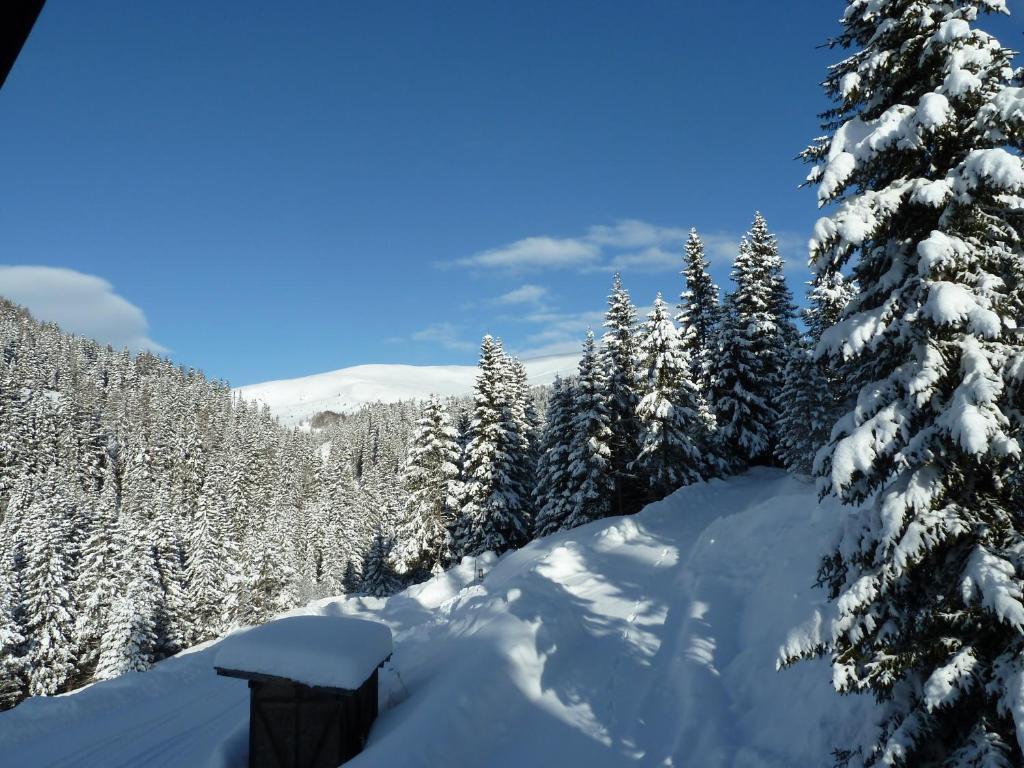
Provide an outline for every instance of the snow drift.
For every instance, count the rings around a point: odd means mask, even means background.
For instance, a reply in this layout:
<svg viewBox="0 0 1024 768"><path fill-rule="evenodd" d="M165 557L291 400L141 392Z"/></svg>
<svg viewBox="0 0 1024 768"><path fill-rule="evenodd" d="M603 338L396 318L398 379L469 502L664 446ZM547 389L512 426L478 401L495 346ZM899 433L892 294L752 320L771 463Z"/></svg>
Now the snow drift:
<svg viewBox="0 0 1024 768"><path fill-rule="evenodd" d="M476 366L361 365L301 378L273 381L239 387L233 390L245 400L266 404L284 426L299 426L317 414L328 410L340 413L350 413L366 403L424 399L433 394L443 397L469 394L473 388L478 371ZM556 375L566 376L575 375L579 354L537 358L523 361L531 385L551 385Z"/></svg>
<svg viewBox="0 0 1024 768"><path fill-rule="evenodd" d="M385 621L394 633L394 655L381 674L381 713L366 749L351 766L616 765L809 768L829 764L832 747L846 743L867 712L867 700L832 693L828 665L821 660L776 673L776 653L791 628L805 619L825 596L811 586L820 554L832 543L843 511L831 503L818 506L813 488L778 471L756 470L736 478L687 487L631 518L611 518L542 539L499 559L483 556L391 598L325 599L292 613L355 616ZM240 681L217 677L213 670L214 642L160 663L148 673L134 673L63 696L30 700L0 716L0 753L10 765L240 766L245 764L248 689ZM477 566L487 571L482 583L473 581Z"/></svg>

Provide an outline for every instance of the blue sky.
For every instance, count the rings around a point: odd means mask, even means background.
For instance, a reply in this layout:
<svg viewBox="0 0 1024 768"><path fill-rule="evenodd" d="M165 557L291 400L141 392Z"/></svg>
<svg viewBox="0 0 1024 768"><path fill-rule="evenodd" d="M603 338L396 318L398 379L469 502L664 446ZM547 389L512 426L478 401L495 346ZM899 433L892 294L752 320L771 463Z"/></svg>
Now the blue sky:
<svg viewBox="0 0 1024 768"><path fill-rule="evenodd" d="M836 54L815 46L837 30L840 2L555 2L470 0L446 2L235 2L127 3L49 0L0 98L0 263L77 271L0 270L0 292L30 297L42 314L66 312L72 302L87 319L111 310L99 335L136 345L153 342L175 359L237 384L302 375L366 362L471 363L483 332L501 335L509 348L527 356L574 347L602 310L613 270L618 266L638 305L649 305L659 289L674 301L681 287L679 253L683 231L694 225L707 237L719 282L725 285L734 244L760 208L782 241L794 288L799 293L805 243L816 214L813 192L796 189L807 171L794 157L819 131L816 116L826 105L818 84ZM995 25L999 33L1022 30L1016 19Z"/></svg>

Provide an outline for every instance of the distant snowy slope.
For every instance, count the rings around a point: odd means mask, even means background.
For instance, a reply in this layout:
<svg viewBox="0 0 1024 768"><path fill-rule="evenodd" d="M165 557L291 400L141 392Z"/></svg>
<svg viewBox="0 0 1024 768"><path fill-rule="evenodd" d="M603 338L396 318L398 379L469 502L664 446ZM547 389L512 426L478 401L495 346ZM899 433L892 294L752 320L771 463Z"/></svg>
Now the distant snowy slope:
<svg viewBox="0 0 1024 768"><path fill-rule="evenodd" d="M838 529L843 511L830 503L818 507L813 487L771 470L756 470L738 478L691 486L629 518L611 518L542 539L499 559L481 558L485 580L473 582L474 560L389 599L325 599L295 613L358 616L387 622L394 634L394 656L381 674L381 713L355 766L672 766L700 768L814 768L832 763L831 748L850 743L854 730L870 723L866 699L832 693L828 663L819 660L776 673L775 656L790 629L824 600L822 591L811 588L819 559ZM245 766L248 688L241 681L214 676L214 649L207 646L165 661L148 673L135 673L61 697L31 700L0 716L0 753L9 765Z"/></svg>
<svg viewBox="0 0 1024 768"><path fill-rule="evenodd" d="M247 400L265 403L285 426L297 426L321 411L351 412L364 403L376 401L387 402L425 398L432 394L447 396L467 394L472 390L477 373L476 366L422 366L381 364L356 366L300 378L274 381L238 387L234 391ZM562 355L523 361L532 385L550 384L557 375L575 375L579 355Z"/></svg>

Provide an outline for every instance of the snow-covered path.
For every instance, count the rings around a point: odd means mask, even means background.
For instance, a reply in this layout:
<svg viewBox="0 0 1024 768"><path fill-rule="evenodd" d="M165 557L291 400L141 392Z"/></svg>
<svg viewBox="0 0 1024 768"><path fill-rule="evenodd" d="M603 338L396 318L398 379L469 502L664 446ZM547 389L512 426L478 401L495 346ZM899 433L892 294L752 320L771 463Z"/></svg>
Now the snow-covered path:
<svg viewBox="0 0 1024 768"><path fill-rule="evenodd" d="M390 599L327 599L301 612L366 616L388 622L395 636L395 656L382 675L382 711L365 750L351 766L520 765L776 766L795 768L825 765L832 747L843 742L865 702L832 694L826 665L814 662L779 674L774 670L775 652L789 628L802 621L822 594L810 588L818 560L836 529L839 509L817 506L813 489L779 472L759 470L737 478L687 488L631 518L612 518L538 541L495 562L481 560L488 572L483 583L472 583L473 561ZM213 675L210 649L196 649L153 669L63 697L31 701L0 717L0 752L14 765L244 765L247 689L243 683Z"/></svg>

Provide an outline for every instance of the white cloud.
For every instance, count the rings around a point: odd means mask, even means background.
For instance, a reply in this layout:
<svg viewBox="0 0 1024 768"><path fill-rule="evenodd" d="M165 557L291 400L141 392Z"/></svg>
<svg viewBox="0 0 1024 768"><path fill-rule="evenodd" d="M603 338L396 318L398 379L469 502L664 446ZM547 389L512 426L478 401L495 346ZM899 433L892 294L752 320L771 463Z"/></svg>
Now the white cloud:
<svg viewBox="0 0 1024 768"><path fill-rule="evenodd" d="M605 271L663 271L675 269L679 270L682 266L682 252L669 252L657 246L651 246L640 251L614 255L601 269Z"/></svg>
<svg viewBox="0 0 1024 768"><path fill-rule="evenodd" d="M473 343L460 338L459 330L455 325L445 322L439 322L415 332L411 336L412 341L423 341L437 344L445 348L460 351L469 351L475 349L477 345Z"/></svg>
<svg viewBox="0 0 1024 768"><path fill-rule="evenodd" d="M65 331L93 339L116 348L127 347L133 351L147 350L161 354L169 350L148 337L148 323L142 310L116 293L110 283L101 278L70 269L32 266L0 266L0 295L26 307L36 319L57 324Z"/></svg>
<svg viewBox="0 0 1024 768"><path fill-rule="evenodd" d="M560 341L554 341L537 345L527 346L512 351L513 355L523 360L529 360L546 357L580 353L584 339L567 339Z"/></svg>
<svg viewBox="0 0 1024 768"><path fill-rule="evenodd" d="M604 314L602 311L587 311L575 313L566 313L538 311L519 318L524 322L539 326L538 330L526 336L522 347L513 350L514 354L524 359L579 352L588 328L592 328L596 336L601 337Z"/></svg>
<svg viewBox="0 0 1024 768"><path fill-rule="evenodd" d="M592 225L581 237L557 238L545 236L528 237L506 245L486 250L469 257L439 264L443 267L459 266L464 267L511 270L574 269L586 272L624 270L660 270L680 262L687 229L662 227L635 219L620 220L613 225ZM513 299L509 299L506 303L515 303Z"/></svg>
<svg viewBox="0 0 1024 768"><path fill-rule="evenodd" d="M638 220L630 219L617 222L614 226L598 225L590 227L586 236L588 241L604 246L626 249L636 249L659 245L675 241L681 244L686 238L689 230L662 227Z"/></svg>
<svg viewBox="0 0 1024 768"><path fill-rule="evenodd" d="M471 267L516 269L559 268L576 267L588 264L600 257L600 250L596 245L572 238L555 238L541 236L525 238L507 245L484 251L467 258L456 260L455 265Z"/></svg>
<svg viewBox="0 0 1024 768"><path fill-rule="evenodd" d="M546 287L530 284L525 284L517 288L512 290L496 298L493 302L503 305L540 304L544 298L548 295L548 290Z"/></svg>
<svg viewBox="0 0 1024 768"><path fill-rule="evenodd" d="M705 246L705 255L713 265L731 265L737 255L741 238L739 234L723 233L706 233L700 232L700 236Z"/></svg>
<svg viewBox="0 0 1024 768"><path fill-rule="evenodd" d="M611 225L596 225L589 227L584 235L574 238L528 237L510 244L482 252L470 257L438 265L515 270L528 269L574 269L581 272L641 272L679 271L682 267L683 249L689 230L675 227L663 227L636 219L626 219ZM727 232L700 232L708 258L717 268L731 265L737 253L741 235ZM805 239L788 232L779 232L776 236L787 274L794 277L807 275ZM499 298L498 303L516 303L515 290ZM533 285L530 290L544 290Z"/></svg>

